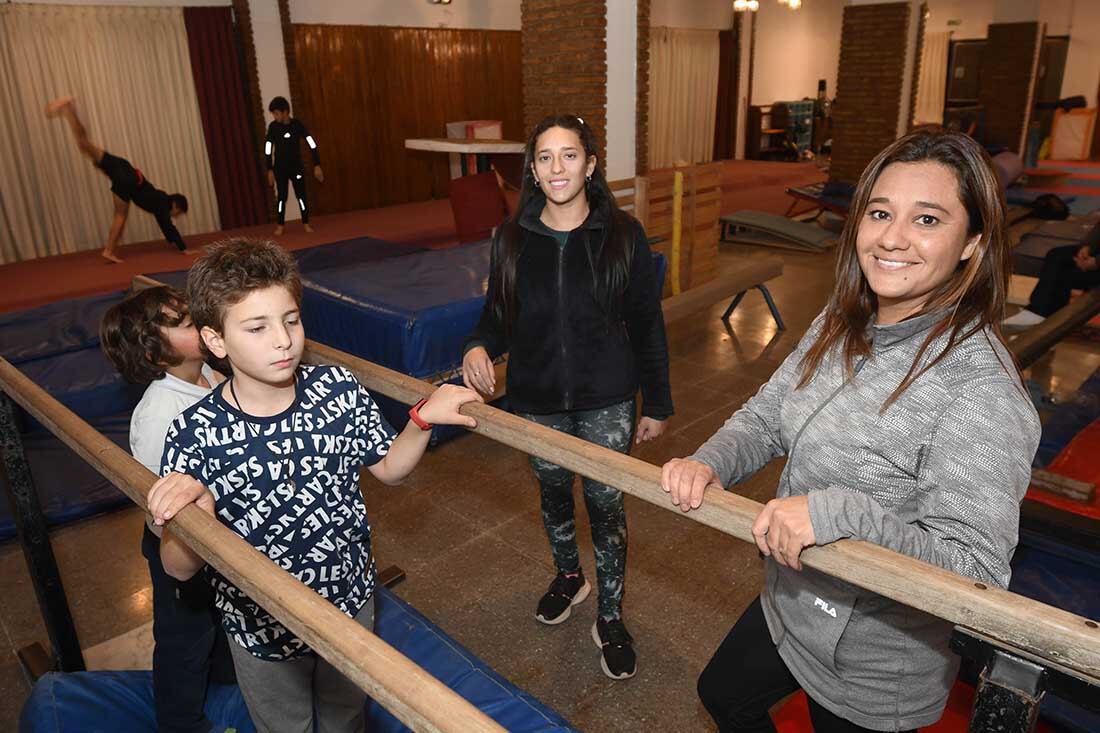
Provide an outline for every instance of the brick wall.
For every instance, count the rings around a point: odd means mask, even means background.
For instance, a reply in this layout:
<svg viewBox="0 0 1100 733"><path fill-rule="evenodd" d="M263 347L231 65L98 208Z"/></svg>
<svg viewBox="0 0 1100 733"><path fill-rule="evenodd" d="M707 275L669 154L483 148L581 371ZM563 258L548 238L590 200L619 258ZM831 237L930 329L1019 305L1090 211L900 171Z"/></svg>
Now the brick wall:
<svg viewBox="0 0 1100 733"><path fill-rule="evenodd" d="M830 176L834 180L856 183L863 169L878 152L896 138L902 95L910 91L903 88L910 9L908 3L874 4L844 7L836 102L832 112L834 132Z"/></svg>
<svg viewBox="0 0 1100 733"><path fill-rule="evenodd" d="M916 37L916 47L914 53L914 66L911 79L911 86L909 98L909 111L906 129L910 131L914 128L915 113L922 66L923 43L926 30L926 16L930 13L926 2L920 5L918 16L918 25Z"/></svg>
<svg viewBox="0 0 1100 733"><path fill-rule="evenodd" d="M606 92L607 76L606 53L606 0L521 0L521 27L524 127L528 133L541 119L550 114L565 113L580 115L592 129L600 143L599 161L606 160Z"/></svg>
<svg viewBox="0 0 1100 733"><path fill-rule="evenodd" d="M648 132L650 29L650 0L637 0L637 90L636 113L636 144L635 163L636 175L643 175L648 169Z"/></svg>
<svg viewBox="0 0 1100 733"><path fill-rule="evenodd" d="M1038 22L989 24L982 70L982 86L978 99L985 109L985 143L1005 146L1015 152L1022 154L1021 141L1029 117L1038 52L1041 42L1040 28Z"/></svg>

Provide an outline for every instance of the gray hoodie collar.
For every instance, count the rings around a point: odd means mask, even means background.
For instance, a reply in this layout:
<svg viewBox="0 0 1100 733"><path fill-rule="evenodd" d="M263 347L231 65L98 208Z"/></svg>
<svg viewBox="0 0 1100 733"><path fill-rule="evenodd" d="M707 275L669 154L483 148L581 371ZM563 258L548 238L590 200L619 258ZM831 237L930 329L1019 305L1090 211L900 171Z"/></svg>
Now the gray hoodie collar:
<svg viewBox="0 0 1100 733"><path fill-rule="evenodd" d="M942 309L929 313L913 316L895 324L879 325L872 321L868 329L874 352L880 352L898 345L901 343L924 333L948 316L950 310Z"/></svg>

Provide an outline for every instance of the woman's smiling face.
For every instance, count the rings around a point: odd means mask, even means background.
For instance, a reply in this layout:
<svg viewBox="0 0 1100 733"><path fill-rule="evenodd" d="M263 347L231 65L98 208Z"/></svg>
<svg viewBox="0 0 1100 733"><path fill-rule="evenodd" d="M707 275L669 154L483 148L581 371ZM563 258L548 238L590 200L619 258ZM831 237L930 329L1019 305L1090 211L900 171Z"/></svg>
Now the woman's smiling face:
<svg viewBox="0 0 1100 733"><path fill-rule="evenodd" d="M860 267L878 301L877 322L881 324L895 323L921 310L935 291L952 278L960 262L973 256L982 234L969 235L969 216L961 200L958 182L953 171L941 163L929 161L910 163L892 163L881 172L872 189L867 206L857 232L856 249Z"/></svg>
<svg viewBox="0 0 1100 733"><path fill-rule="evenodd" d="M560 205L568 203L584 191L586 177L592 174L596 164L596 156L586 157L584 148L579 136L575 131L556 126L548 129L539 136L535 145L532 169L535 177L549 202Z"/></svg>

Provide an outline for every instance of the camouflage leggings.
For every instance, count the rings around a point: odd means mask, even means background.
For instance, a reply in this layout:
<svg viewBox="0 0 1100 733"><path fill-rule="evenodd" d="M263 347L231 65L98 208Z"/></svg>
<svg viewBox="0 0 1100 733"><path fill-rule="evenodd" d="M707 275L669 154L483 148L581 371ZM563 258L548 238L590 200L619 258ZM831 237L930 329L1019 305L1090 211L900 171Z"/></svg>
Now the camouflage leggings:
<svg viewBox="0 0 1100 733"><path fill-rule="evenodd" d="M596 563L599 615L608 620L621 617L627 545L626 521L622 493L613 487L583 477L583 494L590 521ZM580 567L576 537L573 491L574 473L535 456L530 456L530 461L540 485L542 517L558 572L573 572ZM635 405L633 399L604 408L543 415L521 414L523 418L622 453L628 453L634 436Z"/></svg>

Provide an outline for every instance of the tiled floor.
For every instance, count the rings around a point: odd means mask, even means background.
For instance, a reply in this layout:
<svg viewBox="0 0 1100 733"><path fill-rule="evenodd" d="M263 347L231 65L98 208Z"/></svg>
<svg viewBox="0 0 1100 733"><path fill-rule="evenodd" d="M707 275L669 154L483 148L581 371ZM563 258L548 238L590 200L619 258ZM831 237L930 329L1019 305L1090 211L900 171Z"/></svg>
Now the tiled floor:
<svg viewBox="0 0 1100 733"><path fill-rule="evenodd" d="M625 617L638 645L639 673L635 679L615 683L602 675L589 631L595 612L595 602L586 602L565 625L545 628L533 619L534 605L554 573L537 508L537 493L523 454L479 436L470 434L430 452L404 487L385 487L369 480L364 484L381 563L402 565L409 577L396 591L506 676L587 731L710 730L695 693L695 678L734 620L759 591L763 569L755 548L658 507L627 497L630 537ZM666 436L637 450L637 457L655 464L692 452L764 381L788 353L825 302L832 280L832 256L782 251L786 272L770 286L790 330L777 332L763 301L755 292L746 297L726 329L718 319L724 303L669 328L676 415ZM58 530L52 536L82 644L86 648L141 626L150 619L149 586L139 548L142 519L137 510L125 510ZM27 690L12 652L26 643L45 639L20 549L11 544L0 548L0 627L5 654L0 659L0 731L13 729ZM1048 385L1064 394L1100 363L1100 350L1092 344L1062 346L1048 367ZM782 464L775 462L737 490L753 499L766 500L773 491ZM578 530L585 567L592 572L591 544L582 510ZM733 267L748 249L724 247L721 267Z"/></svg>

